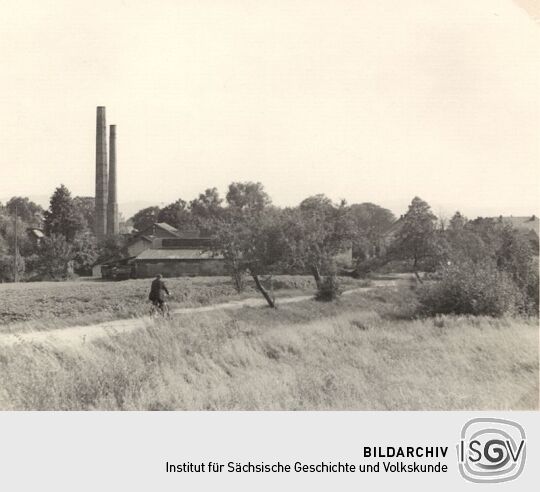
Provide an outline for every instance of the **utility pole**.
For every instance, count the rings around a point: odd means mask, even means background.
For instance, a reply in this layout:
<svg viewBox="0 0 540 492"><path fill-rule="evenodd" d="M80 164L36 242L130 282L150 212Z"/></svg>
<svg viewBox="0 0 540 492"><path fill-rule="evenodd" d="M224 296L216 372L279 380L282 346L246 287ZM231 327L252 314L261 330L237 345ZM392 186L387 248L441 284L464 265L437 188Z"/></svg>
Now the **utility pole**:
<svg viewBox="0 0 540 492"><path fill-rule="evenodd" d="M16 203L15 208L14 231L14 262L13 267L14 269L13 274L14 282L18 282L18 266L17 262L18 252L18 237L17 239L18 231L18 208Z"/></svg>

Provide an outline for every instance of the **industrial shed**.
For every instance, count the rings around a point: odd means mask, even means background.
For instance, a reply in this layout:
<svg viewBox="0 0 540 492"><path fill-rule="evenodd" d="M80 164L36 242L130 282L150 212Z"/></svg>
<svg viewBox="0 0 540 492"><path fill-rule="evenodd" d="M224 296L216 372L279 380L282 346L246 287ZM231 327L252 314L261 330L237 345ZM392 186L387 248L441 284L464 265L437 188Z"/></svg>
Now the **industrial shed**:
<svg viewBox="0 0 540 492"><path fill-rule="evenodd" d="M187 248L178 248L166 247L168 248L148 249L139 254L134 260L135 270L135 274L137 278L146 278L161 274L165 277L192 276L203 276L226 275L226 267L222 256L215 256L212 252L201 249Z"/></svg>

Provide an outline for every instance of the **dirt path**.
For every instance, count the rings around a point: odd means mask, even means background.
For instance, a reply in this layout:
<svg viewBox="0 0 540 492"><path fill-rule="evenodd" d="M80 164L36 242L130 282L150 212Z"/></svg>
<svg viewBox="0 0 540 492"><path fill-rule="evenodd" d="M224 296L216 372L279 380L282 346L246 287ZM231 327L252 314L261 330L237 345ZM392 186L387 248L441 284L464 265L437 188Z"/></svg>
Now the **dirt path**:
<svg viewBox="0 0 540 492"><path fill-rule="evenodd" d="M39 331L9 334L0 334L0 345L11 346L21 343L35 343L59 346L77 346L98 338L115 334L120 334L130 332L154 324L154 319L148 316L138 318L122 319L90 325L62 328L45 331ZM263 299L254 298L247 299L199 307L178 308L170 311L172 315L178 315L213 311L223 309L232 310L247 307L261 307L267 305ZM370 287L363 287L345 291L342 295L349 295L356 292L366 292L377 287L393 287L397 285L397 281L389 280L378 280ZM304 301L314 298L313 296L305 295L279 299L277 306Z"/></svg>

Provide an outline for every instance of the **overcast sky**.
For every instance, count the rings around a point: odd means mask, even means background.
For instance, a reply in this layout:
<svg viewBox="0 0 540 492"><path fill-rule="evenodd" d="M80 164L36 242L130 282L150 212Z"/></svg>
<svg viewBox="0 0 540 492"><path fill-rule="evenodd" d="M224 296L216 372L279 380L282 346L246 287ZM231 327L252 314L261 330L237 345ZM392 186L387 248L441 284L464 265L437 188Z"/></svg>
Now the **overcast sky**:
<svg viewBox="0 0 540 492"><path fill-rule="evenodd" d="M308 195L319 193L353 202L371 201L401 213L415 194L427 200L438 214L460 209L469 216L538 213L540 146L540 24L534 20L535 2L528 0L213 0L105 1L43 0L11 2L0 0L0 197L15 195L48 195L62 182L76 195L94 195L95 107L106 105L108 124L118 124L119 203L136 201L167 202L178 198L191 199L207 187L216 186L223 192L230 181L261 181L278 205L295 204Z"/></svg>

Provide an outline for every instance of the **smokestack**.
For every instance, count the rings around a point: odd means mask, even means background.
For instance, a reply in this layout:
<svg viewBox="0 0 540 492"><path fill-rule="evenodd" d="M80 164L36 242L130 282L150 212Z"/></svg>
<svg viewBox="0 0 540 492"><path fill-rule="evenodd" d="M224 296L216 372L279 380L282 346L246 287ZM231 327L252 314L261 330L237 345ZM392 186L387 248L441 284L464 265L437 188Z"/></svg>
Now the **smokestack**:
<svg viewBox="0 0 540 492"><path fill-rule="evenodd" d="M107 235L115 235L119 233L118 211L117 196L116 156L116 125L110 125L109 146L109 172L108 193L107 216Z"/></svg>
<svg viewBox="0 0 540 492"><path fill-rule="evenodd" d="M95 202L95 233L98 239L102 239L107 234L107 200L108 176L106 126L105 106L97 106L96 133L96 179Z"/></svg>

